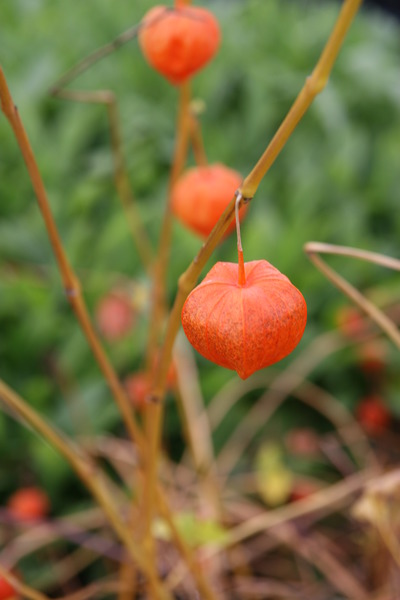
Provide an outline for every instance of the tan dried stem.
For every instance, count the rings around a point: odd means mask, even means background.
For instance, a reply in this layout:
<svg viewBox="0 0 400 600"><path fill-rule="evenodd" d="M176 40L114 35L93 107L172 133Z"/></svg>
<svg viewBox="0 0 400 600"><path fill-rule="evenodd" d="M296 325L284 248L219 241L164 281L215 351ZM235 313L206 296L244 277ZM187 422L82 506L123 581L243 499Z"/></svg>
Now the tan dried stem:
<svg viewBox="0 0 400 600"><path fill-rule="evenodd" d="M190 571L196 583L201 596L205 600L218 600L203 573L202 568L190 546L189 546L181 535L177 527L165 500L162 495L158 494L158 501L161 514L167 523L175 543L186 565Z"/></svg>
<svg viewBox="0 0 400 600"><path fill-rule="evenodd" d="M0 66L0 94L1 108L12 128L18 143L30 177L47 230L60 272L67 298L74 311L91 349L108 384L122 415L131 438L143 449L143 435L135 421L129 401L123 388L100 342L91 322L85 302L81 294L80 284L68 260L51 211L46 192L30 143L16 107L13 102L3 71Z"/></svg>
<svg viewBox="0 0 400 600"><path fill-rule="evenodd" d="M329 266L318 254L324 254L339 255L362 260L376 264L395 270L400 271L400 260L376 253L348 247L314 242L308 242L304 247L305 252L316 267L340 290L362 309L388 336L400 350L400 331L396 325L385 313L369 300L356 288Z"/></svg>
<svg viewBox="0 0 400 600"><path fill-rule="evenodd" d="M291 548L293 551L318 569L332 585L332 587L353 600L370 600L370 596L368 592L357 578L353 574L339 559L327 545L322 535L314 533L307 532L307 536L301 535L293 525L289 524L284 525L272 531L272 536Z"/></svg>
<svg viewBox="0 0 400 600"><path fill-rule="evenodd" d="M203 167L208 165L208 161L205 149L200 125L196 109L196 102L191 102L189 117L190 121L190 133L191 143L194 155L195 160L197 165Z"/></svg>
<svg viewBox="0 0 400 600"><path fill-rule="evenodd" d="M220 488L217 481L217 472L213 446L212 433L199 382L199 375L193 351L188 341L182 336L178 343L174 345L174 361L177 371L179 386L177 393L177 404L181 417L187 447L191 455L199 483L199 499L206 512L212 514L213 518L219 518L221 510Z"/></svg>
<svg viewBox="0 0 400 600"><path fill-rule="evenodd" d="M91 494L102 508L115 532L126 548L130 556L148 578L150 588L156 599L165 600L171 600L170 595L163 590L154 572L154 566L149 557L135 542L132 534L120 514L119 507L115 503L113 496L105 479L104 475L79 447L52 426L34 410L16 393L0 380L0 397L7 405L11 409L48 442L65 458Z"/></svg>
<svg viewBox="0 0 400 600"><path fill-rule="evenodd" d="M376 475L376 471L372 470L365 470L350 476L345 479L311 495L306 498L272 511L266 511L248 519L228 532L226 540L222 542L221 548L227 548L242 542L252 536L264 532L273 527L277 527L282 524L286 523L300 517L313 514L319 518L326 514L335 510L340 506L348 502L351 497L360 491L371 478ZM210 549L206 556L213 555L217 550Z"/></svg>
<svg viewBox="0 0 400 600"><path fill-rule="evenodd" d="M0 576L13 586L16 591L23 597L27 598L30 600L50 600L48 596L37 590L23 583L20 579L10 572L0 564Z"/></svg>
<svg viewBox="0 0 400 600"><path fill-rule="evenodd" d="M334 397L326 391L307 381L305 373L300 374L293 370L288 368L270 382L267 390L248 412L239 425L233 432L218 456L218 464L221 471L227 475L232 471L248 445L259 432L259 427L264 427L268 421L290 394L320 413L335 426L339 436L347 447L358 466L363 466L367 459L375 466L379 465L368 439L363 430L350 412Z"/></svg>
<svg viewBox="0 0 400 600"><path fill-rule="evenodd" d="M158 255L154 272L153 297L153 303L148 344L148 370L152 369L154 362L154 358L165 312L165 301L166 275L168 267L171 239L172 218L171 207L171 196L173 187L182 170L186 160L189 137L189 108L191 91L189 83L185 83L180 86L175 151L170 176L167 202L162 223ZM147 406L145 417L146 438L148 442L148 453L146 459L146 476L144 482L143 507L147 546L152 547L151 527L155 509L156 487L159 449L162 425L162 408L161 403L151 403Z"/></svg>

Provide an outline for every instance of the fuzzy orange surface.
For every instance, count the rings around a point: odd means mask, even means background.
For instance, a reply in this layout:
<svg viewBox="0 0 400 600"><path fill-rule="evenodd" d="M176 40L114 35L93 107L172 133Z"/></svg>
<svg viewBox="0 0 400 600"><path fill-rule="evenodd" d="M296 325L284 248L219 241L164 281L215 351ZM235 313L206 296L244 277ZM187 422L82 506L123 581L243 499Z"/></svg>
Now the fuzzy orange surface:
<svg viewBox="0 0 400 600"><path fill-rule="evenodd" d="M376 395L372 395L362 399L357 406L356 411L356 415L359 422L370 435L378 435L384 433L386 429L390 426L391 418L390 412L380 397Z"/></svg>
<svg viewBox="0 0 400 600"><path fill-rule="evenodd" d="M9 498L7 506L14 517L20 520L26 520L37 519L45 517L50 509L49 500L45 492L39 488L33 487L26 487L18 490Z"/></svg>
<svg viewBox="0 0 400 600"><path fill-rule="evenodd" d="M1 577L0 578L0 600L8 600L12 598L16 598L17 596L16 592L13 587L5 578Z"/></svg>
<svg viewBox="0 0 400 600"><path fill-rule="evenodd" d="M219 365L236 371L243 380L258 370L273 364L287 356L297 346L304 332L307 316L306 303L300 291L291 283L287 277L264 259L245 263L246 281L244 285L238 285L238 264L219 262L210 271L202 282L189 294L182 311L182 325L188 339L195 349L206 358Z"/></svg>
<svg viewBox="0 0 400 600"><path fill-rule="evenodd" d="M212 165L195 167L189 169L179 178L172 191L172 210L175 216L187 227L202 237L207 237L228 205L242 181L241 174L221 164L217 163ZM246 204L240 211L240 219L244 216L247 209ZM235 227L235 223L233 220L226 234L232 232Z"/></svg>
<svg viewBox="0 0 400 600"><path fill-rule="evenodd" d="M167 78L172 84L177 85L182 83L209 62L216 53L220 42L220 32L218 23L214 15L207 10L202 8L186 6L177 6L172 9L163 5L154 7L144 15L138 37L140 47L144 56L149 64L157 71Z"/></svg>

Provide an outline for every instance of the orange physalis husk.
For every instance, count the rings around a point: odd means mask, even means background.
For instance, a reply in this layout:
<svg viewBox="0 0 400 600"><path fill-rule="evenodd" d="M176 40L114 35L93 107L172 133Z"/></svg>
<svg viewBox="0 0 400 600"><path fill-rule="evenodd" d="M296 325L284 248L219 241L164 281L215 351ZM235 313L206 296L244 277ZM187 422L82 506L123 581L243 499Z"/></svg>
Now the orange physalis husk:
<svg viewBox="0 0 400 600"><path fill-rule="evenodd" d="M273 364L282 359L292 352L301 339L306 325L307 311L305 300L299 290L291 283L287 277L265 260L259 260L244 263L245 278L241 277L242 283L239 282L239 265L232 263L218 262L210 271L202 282L189 294L182 311L182 325L188 339L195 349L206 358L219 365L236 371L241 378L245 379L258 370Z"/></svg>
<svg viewBox="0 0 400 600"><path fill-rule="evenodd" d="M0 600L9 600L16 599L17 597L17 593L13 586L3 577L0 577Z"/></svg>
<svg viewBox="0 0 400 600"><path fill-rule="evenodd" d="M211 232L242 182L242 177L238 172L227 167L222 164L217 163L212 165L194 167L189 169L179 178L174 187L172 193L171 207L174 214L184 225L202 237L207 237ZM227 231L226 235L232 232L236 224L232 222ZM245 204L240 211L241 219L248 208Z"/></svg>
<svg viewBox="0 0 400 600"><path fill-rule="evenodd" d="M22 521L26 521L38 519L43 519L48 513L50 509L50 504L48 496L41 488L33 487L24 487L16 491L9 499L7 505L8 508L14 518Z"/></svg>
<svg viewBox="0 0 400 600"><path fill-rule="evenodd" d="M208 63L216 53L220 42L220 32L218 23L214 15L207 10L202 8L186 6L176 6L172 9L161 5L152 8L143 18L138 37L142 52L148 63L157 71L164 76L174 85L179 85Z"/></svg>

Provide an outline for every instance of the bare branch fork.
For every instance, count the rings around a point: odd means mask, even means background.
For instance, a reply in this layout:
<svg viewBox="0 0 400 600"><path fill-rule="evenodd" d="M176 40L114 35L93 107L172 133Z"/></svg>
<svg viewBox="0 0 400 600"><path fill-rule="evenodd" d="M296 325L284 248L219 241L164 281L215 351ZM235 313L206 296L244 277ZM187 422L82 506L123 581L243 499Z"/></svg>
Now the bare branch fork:
<svg viewBox="0 0 400 600"><path fill-rule="evenodd" d="M349 247L339 246L317 242L309 242L303 247L311 261L331 282L367 314L388 336L400 350L400 332L395 323L380 309L370 301L356 288L327 264L319 255L326 254L349 257L373 263L394 270L400 271L400 260L377 253Z"/></svg>

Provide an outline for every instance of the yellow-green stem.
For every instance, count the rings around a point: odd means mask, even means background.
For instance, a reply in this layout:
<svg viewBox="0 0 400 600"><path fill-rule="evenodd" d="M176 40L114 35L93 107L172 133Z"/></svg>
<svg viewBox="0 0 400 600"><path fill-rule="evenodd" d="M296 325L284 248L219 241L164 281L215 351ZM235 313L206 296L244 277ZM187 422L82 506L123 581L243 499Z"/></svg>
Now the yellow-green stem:
<svg viewBox="0 0 400 600"><path fill-rule="evenodd" d="M189 135L189 108L191 91L189 83L185 83L180 87L177 123L177 130L175 147L168 187L167 200L162 221L158 254L154 270L153 294L148 345L147 370L151 371L154 366L154 355L158 344L158 340L165 312L165 297L166 275L168 267L170 251L172 222L171 203L171 198L173 187L185 164L188 149Z"/></svg>
<svg viewBox="0 0 400 600"><path fill-rule="evenodd" d="M265 151L251 172L244 181L241 190L244 197L253 197L261 181L273 163L316 96L322 91L328 82L329 76L338 53L351 23L363 0L345 0L334 28L316 66L311 74L306 80L305 84L278 130Z"/></svg>
<svg viewBox="0 0 400 600"><path fill-rule="evenodd" d="M275 160L298 123L316 95L324 89L329 75L346 34L357 11L361 4L362 0L345 0L333 30L317 64L294 103L288 114L264 153L254 168L244 181L239 191L242 197L239 205L253 197L262 179ZM178 283L178 291L171 311L169 315L159 366L156 374L152 400L157 404L162 402L165 391L166 379L168 366L171 360L173 344L180 326L180 317L183 305L187 296L193 288L204 266L226 231L234 215L236 198L233 198L198 254L185 272L180 277Z"/></svg>
<svg viewBox="0 0 400 600"><path fill-rule="evenodd" d="M201 129L198 118L191 108L190 115L190 131L191 143L196 163L199 166L207 166L208 162L203 140L202 135Z"/></svg>
<svg viewBox="0 0 400 600"><path fill-rule="evenodd" d="M154 355L157 348L159 335L165 310L165 284L169 258L172 222L171 205L171 196L173 187L183 168L186 159L189 135L189 120L190 84L185 82L180 88L177 127L177 133L174 156L170 176L167 203L164 214L161 232L158 257L155 269L154 282L153 309L152 313L148 345L148 370L152 369L154 361ZM147 545L151 547L151 526L154 514L155 502L155 490L157 478L158 455L162 424L162 406L151 403L147 408L145 418L146 436L148 444L148 450L146 460L146 477L143 497Z"/></svg>

